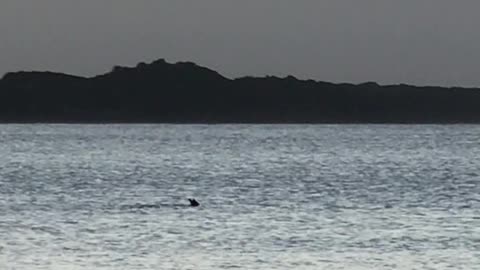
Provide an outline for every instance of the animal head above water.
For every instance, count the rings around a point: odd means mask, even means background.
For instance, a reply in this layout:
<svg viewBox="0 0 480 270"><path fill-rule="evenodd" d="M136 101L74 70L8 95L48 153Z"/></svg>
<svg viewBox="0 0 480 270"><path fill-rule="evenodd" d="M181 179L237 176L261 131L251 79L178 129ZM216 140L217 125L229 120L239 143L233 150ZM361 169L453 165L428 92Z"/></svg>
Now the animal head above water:
<svg viewBox="0 0 480 270"><path fill-rule="evenodd" d="M194 207L198 207L200 204L194 199L188 199L190 203L190 206Z"/></svg>

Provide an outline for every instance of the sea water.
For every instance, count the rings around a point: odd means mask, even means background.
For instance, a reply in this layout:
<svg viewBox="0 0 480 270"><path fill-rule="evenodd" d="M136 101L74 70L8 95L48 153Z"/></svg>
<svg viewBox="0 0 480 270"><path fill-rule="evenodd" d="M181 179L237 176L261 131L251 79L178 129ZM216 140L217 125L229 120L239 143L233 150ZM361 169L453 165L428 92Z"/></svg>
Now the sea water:
<svg viewBox="0 0 480 270"><path fill-rule="evenodd" d="M10 270L127 269L190 269L194 270L227 269L435 269L479 269L480 265L480 126L455 125L123 125L0 125L0 269ZM188 207L188 198L195 198L202 204L196 208Z"/></svg>

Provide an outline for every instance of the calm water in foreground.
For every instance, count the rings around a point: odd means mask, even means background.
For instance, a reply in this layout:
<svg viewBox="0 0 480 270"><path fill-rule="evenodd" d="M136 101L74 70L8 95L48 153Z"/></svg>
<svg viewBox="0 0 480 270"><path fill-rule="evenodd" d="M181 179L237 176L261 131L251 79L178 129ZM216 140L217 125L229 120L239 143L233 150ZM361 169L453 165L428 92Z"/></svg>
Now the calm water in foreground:
<svg viewBox="0 0 480 270"><path fill-rule="evenodd" d="M480 126L322 125L231 126L115 125L0 125L0 269L10 270L127 269L190 269L194 270L227 269L467 269L477 269L480 265ZM199 208L186 207L189 197L196 197L202 204Z"/></svg>

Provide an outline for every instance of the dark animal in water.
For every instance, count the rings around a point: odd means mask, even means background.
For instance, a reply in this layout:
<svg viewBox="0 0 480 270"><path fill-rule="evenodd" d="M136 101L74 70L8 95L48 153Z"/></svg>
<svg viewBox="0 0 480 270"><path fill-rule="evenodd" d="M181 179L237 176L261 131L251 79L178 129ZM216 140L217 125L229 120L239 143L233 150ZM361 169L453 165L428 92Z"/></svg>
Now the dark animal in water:
<svg viewBox="0 0 480 270"><path fill-rule="evenodd" d="M188 199L190 203L190 206L193 207L198 207L200 204L194 199Z"/></svg>

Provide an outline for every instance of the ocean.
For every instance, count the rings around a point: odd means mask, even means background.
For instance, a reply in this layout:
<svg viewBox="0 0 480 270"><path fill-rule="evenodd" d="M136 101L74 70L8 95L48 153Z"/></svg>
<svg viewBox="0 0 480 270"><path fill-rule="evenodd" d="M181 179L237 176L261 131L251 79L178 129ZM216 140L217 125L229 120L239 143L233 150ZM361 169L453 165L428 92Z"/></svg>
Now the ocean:
<svg viewBox="0 0 480 270"><path fill-rule="evenodd" d="M477 269L480 265L480 126L472 125L58 125L0 125L0 269L11 270L111 270L190 269L194 270L227 269L343 269L347 270L422 269ZM189 207L188 197L201 202L199 207Z"/></svg>

